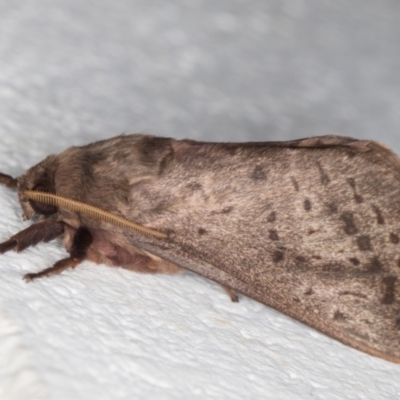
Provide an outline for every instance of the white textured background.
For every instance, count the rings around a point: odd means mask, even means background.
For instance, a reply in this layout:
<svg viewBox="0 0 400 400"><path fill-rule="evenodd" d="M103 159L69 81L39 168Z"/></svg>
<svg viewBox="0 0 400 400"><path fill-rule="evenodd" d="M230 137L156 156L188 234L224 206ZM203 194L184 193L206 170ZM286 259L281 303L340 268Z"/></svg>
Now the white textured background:
<svg viewBox="0 0 400 400"><path fill-rule="evenodd" d="M282 0L164 1L0 0L0 171L17 176L50 153L56 153L73 144L81 144L126 132L146 132L167 136L212 140L278 140L331 133L380 140L400 153L400 3L396 0L343 0L321 1ZM85 263L76 270L26 285L21 279L24 273L43 269L67 254L59 243L53 242L19 254L10 253L0 257L0 399L47 399L62 400L227 398L232 399L392 399L400 398L400 366L360 353L322 335L258 303L242 297L239 304L232 304L219 286L189 273L176 277L138 275L128 271ZM0 187L0 241L24 227L15 193Z"/></svg>

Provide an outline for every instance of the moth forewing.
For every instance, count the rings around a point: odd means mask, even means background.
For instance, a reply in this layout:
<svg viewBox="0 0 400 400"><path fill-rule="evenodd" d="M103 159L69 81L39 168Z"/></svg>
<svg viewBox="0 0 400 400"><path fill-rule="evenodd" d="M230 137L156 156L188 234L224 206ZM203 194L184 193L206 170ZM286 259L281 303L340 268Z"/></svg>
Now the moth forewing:
<svg viewBox="0 0 400 400"><path fill-rule="evenodd" d="M0 244L0 251L22 250L41 241L62 237L70 256L44 271L26 275L27 280L59 273L70 267L75 267L85 259L147 273L161 272L174 273L182 269L189 269L221 284L235 300L234 290L287 314L344 343L371 354L400 363L400 312L399 285L400 263L400 162L396 155L379 143L335 136L325 136L286 142L242 143L207 143L139 135L125 135L83 146L70 148L57 156L50 156L18 178L0 174L0 181L10 187L18 186L21 207L27 219L40 214L42 220Z"/></svg>

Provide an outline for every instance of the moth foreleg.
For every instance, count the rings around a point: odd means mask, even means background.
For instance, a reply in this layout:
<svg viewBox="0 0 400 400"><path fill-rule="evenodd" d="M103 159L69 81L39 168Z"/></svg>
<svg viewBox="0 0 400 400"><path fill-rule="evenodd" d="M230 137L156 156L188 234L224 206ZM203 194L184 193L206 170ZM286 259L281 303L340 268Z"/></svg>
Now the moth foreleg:
<svg viewBox="0 0 400 400"><path fill-rule="evenodd" d="M13 178L9 175L8 175L1 173L0 174L0 183L5 184L7 187L12 188L16 188L17 186L18 180L14 178Z"/></svg>
<svg viewBox="0 0 400 400"><path fill-rule="evenodd" d="M27 282L42 277L46 277L60 273L66 269L70 268L74 268L86 259L88 249L93 241L93 237L89 230L85 227L81 227L77 229L74 235L73 241L70 252L70 257L60 260L51 267L37 273L29 273L24 276L24 280Z"/></svg>
<svg viewBox="0 0 400 400"><path fill-rule="evenodd" d="M8 251L13 250L20 252L30 246L34 246L40 242L44 242L46 243L61 235L64 231L64 223L60 221L50 220L47 220L34 224L12 236L10 239L0 244L0 253L2 254Z"/></svg>

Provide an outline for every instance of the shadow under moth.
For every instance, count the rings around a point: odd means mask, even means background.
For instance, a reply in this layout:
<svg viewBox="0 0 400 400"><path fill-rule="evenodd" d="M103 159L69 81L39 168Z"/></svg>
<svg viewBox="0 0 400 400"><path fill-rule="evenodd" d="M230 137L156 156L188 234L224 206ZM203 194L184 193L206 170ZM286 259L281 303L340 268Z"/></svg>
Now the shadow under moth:
<svg viewBox="0 0 400 400"><path fill-rule="evenodd" d="M26 281L59 273L86 260L146 273L173 273L187 269L220 283L235 301L237 291L278 310L348 345L365 352L395 362L400 361L400 159L380 143L335 136L325 136L285 142L243 143L211 143L138 135L124 135L80 147L72 147L57 155L51 155L16 179L4 174L0 174L0 182L18 190L24 218L40 217L37 222L0 244L0 253L12 250L21 251L32 245L61 237L70 256L43 271L25 275Z"/></svg>

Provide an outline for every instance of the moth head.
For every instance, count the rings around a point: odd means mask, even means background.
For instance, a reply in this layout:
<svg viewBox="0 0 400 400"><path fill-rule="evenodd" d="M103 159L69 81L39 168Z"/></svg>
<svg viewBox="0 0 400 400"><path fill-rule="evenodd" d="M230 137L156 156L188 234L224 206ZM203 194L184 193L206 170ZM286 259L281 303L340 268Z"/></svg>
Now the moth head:
<svg viewBox="0 0 400 400"><path fill-rule="evenodd" d="M41 162L27 170L23 175L18 178L19 199L23 213L23 219L30 219L36 215L50 216L58 212L57 208L53 205L43 204L33 200L28 199L24 194L25 189L50 193L55 193L55 179L54 181L55 174L58 164L58 156L50 155Z"/></svg>

